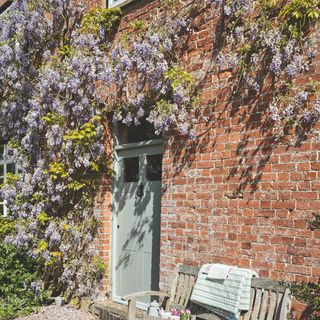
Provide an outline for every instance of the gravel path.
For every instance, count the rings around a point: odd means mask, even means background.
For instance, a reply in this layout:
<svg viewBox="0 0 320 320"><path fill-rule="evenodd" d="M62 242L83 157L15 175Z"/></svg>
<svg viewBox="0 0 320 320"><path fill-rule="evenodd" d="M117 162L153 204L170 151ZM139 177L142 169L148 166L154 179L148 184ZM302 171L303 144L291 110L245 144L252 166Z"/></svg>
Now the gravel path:
<svg viewBox="0 0 320 320"><path fill-rule="evenodd" d="M51 305L51 306L42 307L39 312L39 313L32 314L26 317L20 318L21 317L14 319L17 320L98 320L98 318L93 315L79 310L74 308L64 306L62 307L56 307L55 305Z"/></svg>

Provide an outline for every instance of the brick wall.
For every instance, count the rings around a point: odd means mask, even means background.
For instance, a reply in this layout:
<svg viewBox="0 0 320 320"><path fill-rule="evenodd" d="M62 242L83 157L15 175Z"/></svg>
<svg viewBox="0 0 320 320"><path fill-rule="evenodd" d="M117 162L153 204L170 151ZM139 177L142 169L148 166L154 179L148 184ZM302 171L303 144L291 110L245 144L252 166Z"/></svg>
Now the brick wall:
<svg viewBox="0 0 320 320"><path fill-rule="evenodd" d="M108 175L104 175L100 180L96 182L99 186L96 209L99 215L100 224L96 245L97 254L99 255L104 262L106 266L106 276L101 285L100 290L108 295L111 276L111 240L112 230L111 226L112 216L112 210L111 206L112 200L112 178L108 177ZM112 132L111 128L112 128L111 122L106 124L105 130L106 134L106 141L105 146L108 159L112 159L112 151L113 145Z"/></svg>
<svg viewBox="0 0 320 320"><path fill-rule="evenodd" d="M264 115L270 101L270 92L266 91L257 97L241 98L228 102L227 95L230 90L231 73L227 70L222 70L217 74L212 65L213 35L217 21L207 12L197 18L198 27L190 36L187 48L181 56L182 65L195 76L202 79L200 96L204 114L211 120L204 122L200 116L196 123L197 141L191 142L174 136L166 137L163 167L163 191L161 215L161 264L160 287L166 288L169 273L178 262L197 265L208 262L220 262L255 269L261 277L290 281L318 281L320 274L320 231L310 231L306 221L313 212L318 212L320 208L320 157L319 126L299 144L292 143L292 136L280 139L276 138L274 125ZM125 28L128 22L137 17L147 19L160 2L144 0L135 2L125 7L121 27ZM310 79L319 80L320 56L307 76L298 80L302 83ZM107 204L111 195L108 191L105 201L104 229L109 230L111 213ZM109 240L105 241L104 253L109 257Z"/></svg>

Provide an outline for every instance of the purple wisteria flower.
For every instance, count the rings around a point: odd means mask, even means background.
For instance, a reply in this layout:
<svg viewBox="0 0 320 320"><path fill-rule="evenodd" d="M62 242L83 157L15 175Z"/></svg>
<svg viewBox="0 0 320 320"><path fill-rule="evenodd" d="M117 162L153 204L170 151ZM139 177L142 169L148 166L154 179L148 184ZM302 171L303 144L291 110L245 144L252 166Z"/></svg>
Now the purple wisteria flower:
<svg viewBox="0 0 320 320"><path fill-rule="evenodd" d="M295 77L297 74L303 70L303 67L302 56L298 54L295 54L290 64L286 67L286 71L287 75L291 77Z"/></svg>
<svg viewBox="0 0 320 320"><path fill-rule="evenodd" d="M245 75L244 78L244 80L248 87L253 90L253 91L257 93L258 91L259 93L260 87L260 86L255 79L247 75Z"/></svg>
<svg viewBox="0 0 320 320"><path fill-rule="evenodd" d="M160 39L159 35L155 33L156 34L152 34L150 37L150 42L155 45L159 45L160 43Z"/></svg>
<svg viewBox="0 0 320 320"><path fill-rule="evenodd" d="M291 103L284 109L283 114L283 116L286 118L288 118L292 116L293 116L295 109L295 107L293 103Z"/></svg>
<svg viewBox="0 0 320 320"><path fill-rule="evenodd" d="M303 121L308 125L309 125L317 119L317 114L314 112L307 110L305 110L302 117Z"/></svg>
<svg viewBox="0 0 320 320"><path fill-rule="evenodd" d="M283 55L284 59L286 62L290 62L292 58L292 56L296 48L296 40L292 39L294 40L290 40L286 45L283 51Z"/></svg>
<svg viewBox="0 0 320 320"><path fill-rule="evenodd" d="M302 91L298 93L297 96L297 101L299 105L301 105L305 104L308 100L309 93L305 91Z"/></svg>
<svg viewBox="0 0 320 320"><path fill-rule="evenodd" d="M59 245L61 241L61 236L59 232L57 231L53 231L50 237L50 241L49 243L51 247Z"/></svg>
<svg viewBox="0 0 320 320"><path fill-rule="evenodd" d="M270 115L271 119L275 121L279 121L280 119L279 110L277 106L274 104L272 102L269 106Z"/></svg>
<svg viewBox="0 0 320 320"><path fill-rule="evenodd" d="M186 19L182 17L177 17L179 18L175 19L175 22L178 30L180 31L182 29L186 28L187 24L187 23Z"/></svg>
<svg viewBox="0 0 320 320"><path fill-rule="evenodd" d="M244 40L243 31L243 27L241 26L237 26L235 29L234 33L236 38L238 42L242 42Z"/></svg>
<svg viewBox="0 0 320 320"><path fill-rule="evenodd" d="M226 59L224 54L220 51L220 53L219 51L216 57L216 61L217 61L219 65L222 65L226 63Z"/></svg>
<svg viewBox="0 0 320 320"><path fill-rule="evenodd" d="M282 55L280 52L275 52L277 53L273 56L272 61L269 67L270 71L275 75L277 76L279 75L281 71L282 61L283 56Z"/></svg>
<svg viewBox="0 0 320 320"><path fill-rule="evenodd" d="M30 286L31 290L33 290L37 296L39 296L41 292L41 285L37 282L31 282Z"/></svg>
<svg viewBox="0 0 320 320"><path fill-rule="evenodd" d="M314 103L313 107L314 109L315 115L316 113L319 118L320 114L320 101L318 98Z"/></svg>
<svg viewBox="0 0 320 320"><path fill-rule="evenodd" d="M227 16L231 16L232 14L232 10L230 6L228 5L226 5L223 7L225 15Z"/></svg>
<svg viewBox="0 0 320 320"><path fill-rule="evenodd" d="M224 4L224 0L214 0L215 4L219 6L222 6Z"/></svg>

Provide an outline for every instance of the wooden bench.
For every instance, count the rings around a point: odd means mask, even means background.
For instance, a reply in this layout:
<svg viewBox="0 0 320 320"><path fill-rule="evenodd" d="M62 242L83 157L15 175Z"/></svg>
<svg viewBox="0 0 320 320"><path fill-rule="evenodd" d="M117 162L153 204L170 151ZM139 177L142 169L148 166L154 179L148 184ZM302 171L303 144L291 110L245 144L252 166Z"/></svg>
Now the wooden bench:
<svg viewBox="0 0 320 320"><path fill-rule="evenodd" d="M175 269L170 281L168 292L151 291L147 291L130 294L123 297L124 300L128 301L128 320L135 320L136 315L136 300L141 297L152 296L164 297L163 308L168 311L171 308L190 309L197 318L207 320L217 320L222 319L210 311L191 302L190 298L200 267L196 267L178 264ZM287 319L290 311L291 299L291 295L288 286L277 281L260 278L253 278L251 286L251 303L249 311L242 314L241 319L244 320L283 320ZM144 318L149 318L146 314Z"/></svg>

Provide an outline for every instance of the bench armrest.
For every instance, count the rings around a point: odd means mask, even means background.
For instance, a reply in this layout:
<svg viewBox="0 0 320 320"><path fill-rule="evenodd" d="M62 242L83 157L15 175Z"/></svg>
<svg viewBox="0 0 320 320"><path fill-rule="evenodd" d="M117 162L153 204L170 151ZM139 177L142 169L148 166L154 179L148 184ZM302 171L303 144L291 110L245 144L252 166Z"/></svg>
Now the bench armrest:
<svg viewBox="0 0 320 320"><path fill-rule="evenodd" d="M167 292L155 291L140 291L142 292L137 292L130 294L125 295L121 297L121 299L127 301L134 300L140 297L149 296L158 296L169 297L169 295Z"/></svg>

